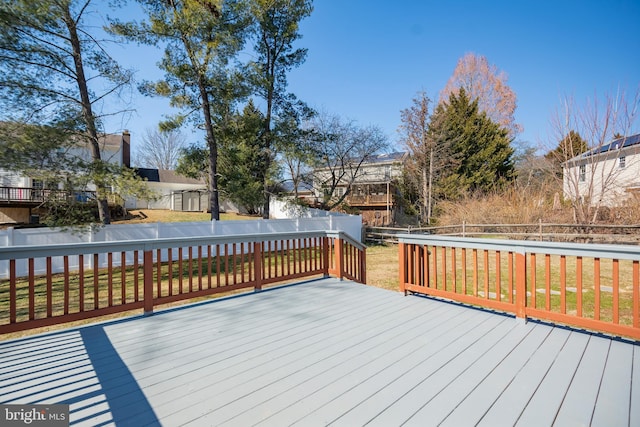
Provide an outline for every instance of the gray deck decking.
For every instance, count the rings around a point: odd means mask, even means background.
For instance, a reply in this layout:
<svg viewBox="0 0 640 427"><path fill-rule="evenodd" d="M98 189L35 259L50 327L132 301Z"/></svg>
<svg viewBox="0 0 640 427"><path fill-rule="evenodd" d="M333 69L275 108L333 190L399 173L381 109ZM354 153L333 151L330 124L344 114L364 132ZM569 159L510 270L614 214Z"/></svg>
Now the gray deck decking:
<svg viewBox="0 0 640 427"><path fill-rule="evenodd" d="M148 317L140 317L0 343L0 403L70 403L73 425L141 425L310 426L322 425L349 426L442 425L452 426L549 425L640 426L640 345L512 318L420 297L405 297L401 294L333 279L322 280L168 311Z"/></svg>

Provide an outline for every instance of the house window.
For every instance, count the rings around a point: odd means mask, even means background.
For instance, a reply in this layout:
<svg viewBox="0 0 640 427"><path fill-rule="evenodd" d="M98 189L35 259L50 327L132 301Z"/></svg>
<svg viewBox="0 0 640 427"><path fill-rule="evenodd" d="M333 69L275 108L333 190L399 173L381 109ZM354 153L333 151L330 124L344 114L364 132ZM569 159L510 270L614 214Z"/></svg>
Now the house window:
<svg viewBox="0 0 640 427"><path fill-rule="evenodd" d="M626 165L626 156L620 156L619 159L619 168L624 169Z"/></svg>
<svg viewBox="0 0 640 427"><path fill-rule="evenodd" d="M579 180L580 182L584 182L586 179L586 165L581 165L579 171Z"/></svg>

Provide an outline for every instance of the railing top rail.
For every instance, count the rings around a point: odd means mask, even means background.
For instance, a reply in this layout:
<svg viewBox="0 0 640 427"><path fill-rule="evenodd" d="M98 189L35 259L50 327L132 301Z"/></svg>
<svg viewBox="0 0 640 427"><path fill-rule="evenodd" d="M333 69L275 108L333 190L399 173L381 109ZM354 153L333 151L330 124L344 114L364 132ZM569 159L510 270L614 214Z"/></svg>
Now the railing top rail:
<svg viewBox="0 0 640 427"><path fill-rule="evenodd" d="M402 243L417 244L428 244L449 247L462 247L470 249L495 250L523 253L542 253L554 255L583 256L583 257L621 259L640 260L640 246L634 245L613 245L607 244L555 242L498 239L480 238L470 238L439 235L427 235L397 234L398 241Z"/></svg>
<svg viewBox="0 0 640 427"><path fill-rule="evenodd" d="M366 247L365 245L357 241L351 237L351 236L344 232L340 231L327 231L325 232L328 237L339 238L347 242L353 246L360 250L364 250Z"/></svg>
<svg viewBox="0 0 640 427"><path fill-rule="evenodd" d="M313 237L338 236L356 246L364 246L356 242L343 232L318 230L316 231L304 231L252 234L244 234L217 236L176 237L166 238L101 242L91 242L38 245L25 245L0 247L0 260L35 258L41 257L85 254L89 253L124 252L139 250L143 251L169 248L216 244L250 243Z"/></svg>

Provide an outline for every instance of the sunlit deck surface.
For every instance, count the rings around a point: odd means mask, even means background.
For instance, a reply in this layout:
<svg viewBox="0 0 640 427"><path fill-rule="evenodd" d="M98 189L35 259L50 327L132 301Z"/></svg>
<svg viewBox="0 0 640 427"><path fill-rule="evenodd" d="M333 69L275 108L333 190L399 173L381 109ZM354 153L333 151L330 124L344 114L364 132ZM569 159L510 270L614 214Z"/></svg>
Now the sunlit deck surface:
<svg viewBox="0 0 640 427"><path fill-rule="evenodd" d="M321 280L160 312L148 317L138 317L0 343L0 403L70 403L72 425L252 426L323 425L357 426L438 425L460 426L479 425L640 426L640 345L533 322L525 323L503 315L333 279Z"/></svg>

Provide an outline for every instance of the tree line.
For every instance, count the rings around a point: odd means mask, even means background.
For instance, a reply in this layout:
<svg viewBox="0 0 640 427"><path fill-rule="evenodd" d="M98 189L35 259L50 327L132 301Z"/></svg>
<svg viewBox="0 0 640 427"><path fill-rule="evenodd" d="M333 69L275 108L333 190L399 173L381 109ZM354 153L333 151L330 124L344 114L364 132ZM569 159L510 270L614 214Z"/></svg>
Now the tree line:
<svg viewBox="0 0 640 427"><path fill-rule="evenodd" d="M507 75L481 55L469 52L461 58L432 110L432 101L425 92L419 92L410 106L401 112L401 141L410 154L404 181L403 194L410 209L414 208L421 224L431 224L456 202L469 205L472 198L499 200L494 197L501 194L511 203L513 192L528 195L529 206L519 206L522 211L538 210L543 215L541 207L552 204L554 209L570 208L574 223L594 224L606 206L607 193L618 190L616 179L624 171L614 161L602 167L603 160L616 160L625 140L635 129L640 98L640 89L630 99L622 89L615 95L578 104L570 97L565 97L554 116L550 117L549 136L535 144L517 139L523 127L515 121L516 95L507 82ZM583 155L582 168L573 167L571 162ZM620 207L633 202L632 198L620 197ZM608 144L617 139L623 143L609 151ZM498 218L487 218L495 222Z"/></svg>

